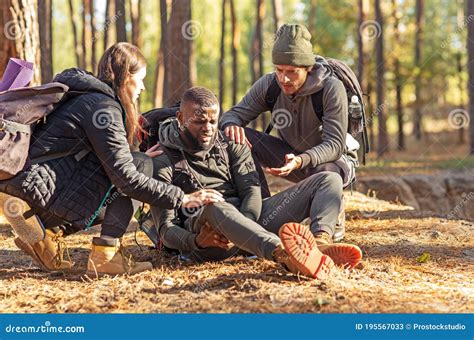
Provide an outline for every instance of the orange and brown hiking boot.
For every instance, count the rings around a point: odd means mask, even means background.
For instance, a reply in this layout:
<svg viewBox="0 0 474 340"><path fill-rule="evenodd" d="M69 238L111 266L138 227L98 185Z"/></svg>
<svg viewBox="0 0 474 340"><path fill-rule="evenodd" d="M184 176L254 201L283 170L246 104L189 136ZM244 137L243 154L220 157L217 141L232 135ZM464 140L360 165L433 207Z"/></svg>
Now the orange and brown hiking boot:
<svg viewBox="0 0 474 340"><path fill-rule="evenodd" d="M297 223L286 223L279 229L279 235L285 252L289 258L290 266L286 266L293 272L300 273L306 276L323 280L328 277L334 265L334 263L330 257L324 254L319 250L314 237L307 226Z"/></svg>
<svg viewBox="0 0 474 340"><path fill-rule="evenodd" d="M362 253L361 249L357 246L352 244L342 243L337 243L333 244L319 244L318 247L320 251L324 254L328 256L333 260L336 265L345 267L351 269L357 266L361 262L362 258Z"/></svg>

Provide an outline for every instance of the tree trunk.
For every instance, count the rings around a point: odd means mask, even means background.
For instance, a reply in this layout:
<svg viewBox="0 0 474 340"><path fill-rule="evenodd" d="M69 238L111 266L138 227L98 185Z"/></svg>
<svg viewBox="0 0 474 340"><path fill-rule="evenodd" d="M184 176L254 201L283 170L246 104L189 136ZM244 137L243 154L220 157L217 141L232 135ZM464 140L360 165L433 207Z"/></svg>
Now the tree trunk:
<svg viewBox="0 0 474 340"><path fill-rule="evenodd" d="M414 120L414 126L413 133L415 136L416 140L421 140L422 134L422 121L421 108L422 104L421 97L421 67L422 51L423 37L424 15L424 0L416 0L416 22L415 45L415 97Z"/></svg>
<svg viewBox="0 0 474 340"><path fill-rule="evenodd" d="M83 68L88 70L88 57L87 59L88 52L87 43L89 40L89 30L90 28L87 21L87 14L89 10L90 2L89 0L83 0L83 4L81 13L82 21L82 52L83 50L82 59Z"/></svg>
<svg viewBox="0 0 474 340"><path fill-rule="evenodd" d="M126 23L126 21L125 0L115 0L115 16L113 19L115 20L116 34L116 41L119 42L127 42Z"/></svg>
<svg viewBox="0 0 474 340"><path fill-rule="evenodd" d="M132 27L132 44L136 45L137 47L141 48L142 44L140 32L140 28L141 8L141 0L130 0L129 4L130 8L131 19Z"/></svg>
<svg viewBox="0 0 474 340"><path fill-rule="evenodd" d="M400 17L398 13L397 5L396 0L392 0L393 15L394 21L394 36L395 40L394 67L395 82L396 96L396 105L397 117L398 131L397 146L398 150L405 150L405 138L403 128L404 123L403 119L402 86L402 81L400 71L400 62L398 53L399 53L401 45L400 36L399 25L399 21Z"/></svg>
<svg viewBox="0 0 474 340"><path fill-rule="evenodd" d="M364 64L365 60L364 51L364 41L361 33L359 29L358 32L358 71L357 76L358 74L359 82L362 84L364 80ZM365 13L364 9L363 0L358 0L359 13L358 20L359 27L363 26L362 25L365 20ZM364 86L363 89L364 91Z"/></svg>
<svg viewBox="0 0 474 340"><path fill-rule="evenodd" d="M172 1L171 9L169 39L174 44L169 44L168 49L170 53L173 57L168 59L166 70L170 72L167 81L167 88L170 91L165 99L165 105L170 105L180 100L182 95L188 88L192 87L192 41L195 37L193 30L200 28L192 26L196 24L191 21L191 0L181 0L179 1Z"/></svg>
<svg viewBox="0 0 474 340"><path fill-rule="evenodd" d="M225 70L224 66L225 62L225 38L226 16L226 0L222 0L221 15L221 35L220 48L219 71L219 92L218 96L219 100L220 108L223 108L224 86L225 80Z"/></svg>
<svg viewBox="0 0 474 340"><path fill-rule="evenodd" d="M115 0L107 0L106 3L105 18L103 31L104 37L104 51L114 43L116 34L115 31L115 24L114 24L116 19Z"/></svg>
<svg viewBox="0 0 474 340"><path fill-rule="evenodd" d="M76 15L74 11L73 2L73 0L69 0L69 6L70 18L72 27L73 35L74 47L76 59L77 66L80 68L84 68L84 66L82 62L83 60L83 53L82 46L79 41L78 37L78 33L77 24L78 20Z"/></svg>
<svg viewBox="0 0 474 340"><path fill-rule="evenodd" d="M52 60L52 0L38 0L38 19L39 27L43 28L39 32L40 47L41 53L41 78L43 82L47 82L51 81L53 77Z"/></svg>
<svg viewBox="0 0 474 340"><path fill-rule="evenodd" d="M368 81L367 89L368 99L367 97L368 105L368 111L370 115L367 119L369 143L371 147L371 151L375 149L375 142L374 123L374 119L376 118L373 101L373 89L372 82Z"/></svg>
<svg viewBox="0 0 474 340"><path fill-rule="evenodd" d="M468 81L469 105L469 111L470 123L469 127L470 133L470 154L474 154L474 42L474 24L471 20L468 25L468 37L467 41L468 57L468 63L467 61L469 78ZM471 16L474 16L474 2L469 0L467 2L467 10L466 17L471 18Z"/></svg>
<svg viewBox="0 0 474 340"><path fill-rule="evenodd" d="M237 103L238 81L238 55L237 50L240 44L240 31L237 20L234 4L234 0L229 0L230 2L231 21L232 41L231 49L232 59L232 105L235 105Z"/></svg>
<svg viewBox="0 0 474 340"><path fill-rule="evenodd" d="M274 32L276 32L281 25L282 27L283 23L282 17L283 15L283 9L282 0L272 0L273 13L274 23Z"/></svg>
<svg viewBox="0 0 474 340"><path fill-rule="evenodd" d="M0 27L4 28L0 35L0 72L2 75L8 63L10 57L14 57L17 56L16 46L15 43L15 39L21 37L22 34L19 25L13 22L12 15L10 9L11 1L2 1L0 4Z"/></svg>
<svg viewBox="0 0 474 340"><path fill-rule="evenodd" d="M168 24L168 17L167 0L160 0L160 22L161 36L159 49L158 53L157 64L155 72L154 95L154 103L155 107L162 107L163 105L164 98L169 96L164 94L166 90L164 85L167 84L166 77L167 72L165 70L166 61L168 58L167 46Z"/></svg>
<svg viewBox="0 0 474 340"><path fill-rule="evenodd" d="M96 54L97 42L96 24L95 13L94 0L90 0L89 12L90 20L89 25L90 23L91 43L91 65L92 71L94 74L97 70L97 58Z"/></svg>
<svg viewBox="0 0 474 340"><path fill-rule="evenodd" d="M308 29L312 36L315 37L316 35L316 26L317 6L317 0L310 0L310 9L308 19Z"/></svg>
<svg viewBox="0 0 474 340"><path fill-rule="evenodd" d="M385 81L384 77L385 73L384 56L384 27L383 15L380 6L380 0L375 0L375 10L376 20L380 27L380 35L376 41L376 62L377 84L376 88L377 96L377 108L376 108L378 115L378 140L377 155L380 157L387 152L389 147L386 123L385 96Z"/></svg>
<svg viewBox="0 0 474 340"><path fill-rule="evenodd" d="M257 14L255 32L253 45L254 51L253 55L254 57L253 61L254 73L253 73L255 77L254 82L258 79L263 75L263 55L262 51L263 43L263 28L262 30L264 15L265 17L265 2L262 0L257 0ZM266 129L267 121L265 113L260 115L261 121L262 129Z"/></svg>
<svg viewBox="0 0 474 340"><path fill-rule="evenodd" d="M3 2L6 11L3 13L5 26L3 26L2 38L14 40L16 48L12 49L6 43L7 51L15 53L12 55L6 55L6 64L11 56L34 63L34 73L33 78L30 84L34 86L41 84L41 60L38 15L37 9L38 5L37 0L9 0Z"/></svg>

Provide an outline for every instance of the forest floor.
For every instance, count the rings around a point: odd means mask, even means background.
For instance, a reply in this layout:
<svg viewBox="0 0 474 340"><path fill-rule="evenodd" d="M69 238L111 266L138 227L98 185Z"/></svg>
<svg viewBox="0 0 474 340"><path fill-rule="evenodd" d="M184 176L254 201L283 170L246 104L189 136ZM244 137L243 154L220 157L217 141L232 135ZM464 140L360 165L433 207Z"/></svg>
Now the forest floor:
<svg viewBox="0 0 474 340"><path fill-rule="evenodd" d="M383 201L357 192L346 192L347 221L345 242L358 244L363 252L363 267L355 270L336 269L328 280L323 282L293 275L274 263L260 259L239 257L216 263L197 264L184 261L176 256L170 256L149 247L150 243L141 231L136 234L140 248L135 242L136 223L132 223L125 237L125 242L137 260L153 261L154 270L133 276L90 278L84 274L92 237L99 233L96 228L66 238L75 265L73 270L59 273L47 273L42 271L14 245L11 228L0 221L0 308L1 312L42 313L151 313L245 313L249 312L290 313L474 313L474 221L448 220L422 213L397 203ZM362 177L373 174L430 172L436 169L471 166L472 158L466 158L466 145L447 149L443 146L446 142L439 137L438 145L419 145L415 151L389 153L385 161L370 162L361 171ZM289 184L280 180L273 183L272 189L279 191Z"/></svg>
<svg viewBox="0 0 474 340"><path fill-rule="evenodd" d="M266 260L239 257L218 263L199 264L184 262L176 256L170 256L147 247L148 241L144 233L138 232L137 237L142 249L134 241L135 224L131 225L125 239L136 259L152 261L154 266L152 271L129 277L107 277L99 279L89 278L84 274L92 237L99 232L96 228L67 238L71 256L75 263L74 270L61 273L47 273L38 269L31 260L15 247L10 226L0 226L0 308L1 312L26 313L86 313L105 312L214 313L244 313L248 312L293 313L470 313L474 312L474 230L472 222L444 220L434 217L420 215L408 207L379 200L355 192L347 195L347 242L358 244L364 252L363 268L351 270L336 269L330 279L323 282L300 277L287 272L278 265ZM377 211L375 219L370 212ZM426 263L419 257L424 254Z"/></svg>

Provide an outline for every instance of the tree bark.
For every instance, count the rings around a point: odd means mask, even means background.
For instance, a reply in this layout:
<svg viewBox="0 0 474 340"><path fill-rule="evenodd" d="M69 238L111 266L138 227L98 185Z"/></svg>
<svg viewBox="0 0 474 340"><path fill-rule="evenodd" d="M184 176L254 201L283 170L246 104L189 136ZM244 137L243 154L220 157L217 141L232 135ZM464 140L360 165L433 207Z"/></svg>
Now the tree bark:
<svg viewBox="0 0 474 340"><path fill-rule="evenodd" d="M356 30L358 31L358 71L357 76L358 74L359 81L361 85L364 80L364 66L365 60L364 45L364 41L361 33L360 30ZM359 27L362 27L361 26L365 20L365 14L363 0L358 0L359 13L358 20Z"/></svg>
<svg viewBox="0 0 474 340"><path fill-rule="evenodd" d="M155 72L154 93L154 103L155 107L162 107L164 99L165 93L165 84L167 84L166 77L165 65L168 58L167 46L168 24L168 15L167 0L160 0L160 22L161 36L159 49L158 53L157 64ZM168 95L166 93L166 98Z"/></svg>
<svg viewBox="0 0 474 340"><path fill-rule="evenodd" d="M90 20L89 25L90 23L91 43L91 65L92 71L94 74L97 70L97 58L96 53L97 45L96 20L95 13L94 0L90 0L90 4L89 9Z"/></svg>
<svg viewBox="0 0 474 340"><path fill-rule="evenodd" d="M384 44L384 23L383 16L380 5L380 0L375 0L375 10L376 20L380 26L380 35L376 41L376 62L377 84L376 88L377 96L377 108L376 108L378 116L378 140L377 153L378 157L383 156L389 149L388 137L386 124L385 82L384 75L385 77Z"/></svg>
<svg viewBox="0 0 474 340"><path fill-rule="evenodd" d="M180 100L182 95L188 88L192 87L192 75L193 71L192 66L192 41L195 37L193 30L199 28L192 27L191 16L191 0L181 0L179 1L172 1L171 7L169 39L174 44L169 44L168 49L173 58L168 58L166 68L167 72L171 72L167 78L167 87L169 91L164 101L166 105L170 105Z"/></svg>
<svg viewBox="0 0 474 340"><path fill-rule="evenodd" d="M125 0L115 0L115 18L114 16L116 31L116 41L119 42L127 42L126 23L126 21Z"/></svg>
<svg viewBox="0 0 474 340"><path fill-rule="evenodd" d="M273 13L274 23L274 32L276 32L281 25L282 27L283 23L282 17L283 15L283 9L282 0L272 0Z"/></svg>
<svg viewBox="0 0 474 340"><path fill-rule="evenodd" d="M252 64L253 69L252 76L253 83L263 75L263 56L262 52L263 42L263 28L262 30L264 15L265 17L265 2L262 0L257 0L256 7L257 12L256 23L252 46L253 53ZM265 113L260 115L261 121L262 129L266 129L267 121Z"/></svg>
<svg viewBox="0 0 474 340"><path fill-rule="evenodd" d="M140 28L141 8L141 1L139 0L129 0L132 28L132 44L136 45L137 47L141 48L142 44L140 32Z"/></svg>
<svg viewBox="0 0 474 340"><path fill-rule="evenodd" d="M422 49L423 39L424 17L424 0L416 0L416 22L415 45L415 97L414 120L414 124L413 133L415 136L416 140L421 140L422 134L422 121L421 108L422 104L421 97L421 69Z"/></svg>
<svg viewBox="0 0 474 340"><path fill-rule="evenodd" d="M317 6L317 0L310 0L310 7L308 19L308 29L312 36L314 37L316 34L316 26Z"/></svg>
<svg viewBox="0 0 474 340"><path fill-rule="evenodd" d="M39 35L41 55L41 78L43 82L48 82L52 80L53 76L53 72L52 49L52 0L38 0L38 18L39 26L43 29L39 30Z"/></svg>
<svg viewBox="0 0 474 340"><path fill-rule="evenodd" d="M83 60L83 53L82 46L79 41L78 37L78 33L77 24L78 20L76 15L74 11L73 0L69 0L68 3L69 3L69 7L70 17L73 34L74 47L77 66L80 68L84 68L84 66L82 62Z"/></svg>
<svg viewBox="0 0 474 340"><path fill-rule="evenodd" d="M115 0L107 0L106 3L105 17L104 26L104 51L114 43L116 34L115 33L115 12L116 14L115 7Z"/></svg>
<svg viewBox="0 0 474 340"><path fill-rule="evenodd" d="M222 0L221 11L221 35L220 48L219 71L219 92L218 96L219 100L220 108L223 108L224 93L225 73L225 39L226 17L226 0Z"/></svg>
<svg viewBox="0 0 474 340"><path fill-rule="evenodd" d="M468 82L469 104L469 111L470 123L469 127L470 135L470 154L474 154L474 22L471 20L468 24L468 37L467 41L468 59ZM467 2L467 10L466 17L471 18L474 16L474 2L469 0Z"/></svg>
<svg viewBox="0 0 474 340"><path fill-rule="evenodd" d="M82 61L83 67L84 69L88 69L88 60L87 56L89 53L88 54L87 42L90 34L89 30L90 28L87 21L87 14L89 10L90 2L89 0L83 0L83 4L81 13L82 23L82 42L81 40L83 54L82 55Z"/></svg>
<svg viewBox="0 0 474 340"><path fill-rule="evenodd" d="M234 0L229 0L230 4L231 20L232 42L231 48L232 60L232 105L235 105L237 103L238 81L238 55L237 50L240 45L240 29L238 25L237 18L234 5Z"/></svg>
<svg viewBox="0 0 474 340"><path fill-rule="evenodd" d="M11 1L2 1L0 4L0 25L3 29L3 32L0 32L0 71L2 75L8 63L10 57L18 56L17 55L15 40L18 37L22 34L19 25L13 21L12 15L10 9Z"/></svg>
<svg viewBox="0 0 474 340"><path fill-rule="evenodd" d="M34 73L33 78L30 84L34 86L41 84L41 60L38 15L38 4L37 0L9 0L4 2L6 2L9 13L4 13L6 16L5 26L3 28L3 35L7 39L13 39L15 44L15 50L9 49L10 52L15 52L15 54L7 56L7 62L9 57L14 57L34 63ZM13 31L9 30L13 27Z"/></svg>
<svg viewBox="0 0 474 340"><path fill-rule="evenodd" d="M405 138L403 129L404 125L403 113L402 92L403 89L400 68L400 61L398 53L399 53L401 44L399 26L399 21L400 17L398 13L397 5L396 0L392 0L393 15L394 23L394 38L397 51L395 52L394 57L394 71L395 79L396 101L397 120L398 130L397 146L398 150L405 150Z"/></svg>

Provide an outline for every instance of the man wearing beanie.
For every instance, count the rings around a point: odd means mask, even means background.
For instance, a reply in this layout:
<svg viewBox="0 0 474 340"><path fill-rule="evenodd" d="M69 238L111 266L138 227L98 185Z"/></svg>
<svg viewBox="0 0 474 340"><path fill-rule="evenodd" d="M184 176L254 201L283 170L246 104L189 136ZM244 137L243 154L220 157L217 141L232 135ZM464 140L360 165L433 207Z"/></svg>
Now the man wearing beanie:
<svg viewBox="0 0 474 340"><path fill-rule="evenodd" d="M223 114L220 123L220 127L230 139L242 144L247 143L251 145L253 156L259 172L264 197L271 196L262 168L269 174L285 178L295 183L311 176L322 177L327 184L319 189L324 193L325 201L317 213L316 219L311 221L311 230L320 244L341 240L344 235L344 223L343 188L352 182L354 174L354 164L346 155L346 139L348 124L348 101L346 91L342 82L334 76L325 59L314 55L311 42L311 35L305 26L297 24L285 24L277 31L272 52L272 61L276 70L261 77L239 103ZM267 92L276 78L280 90L276 98L273 98L272 121L279 137L244 127L250 122L269 109ZM318 92L322 95L323 118L321 122L315 112L312 96Z"/></svg>

